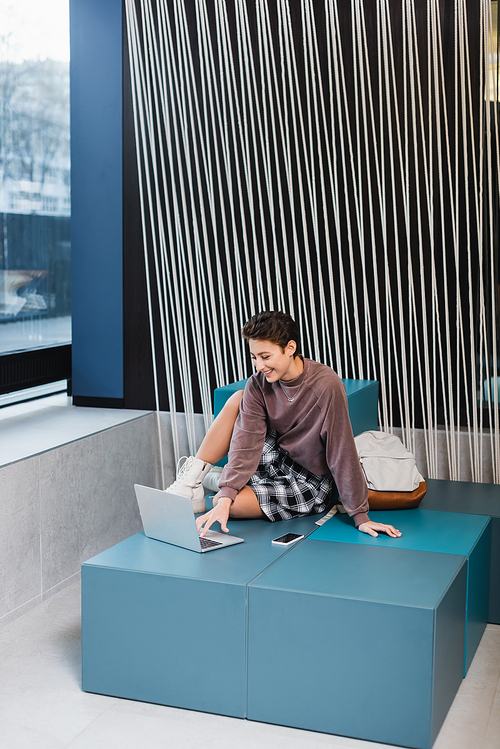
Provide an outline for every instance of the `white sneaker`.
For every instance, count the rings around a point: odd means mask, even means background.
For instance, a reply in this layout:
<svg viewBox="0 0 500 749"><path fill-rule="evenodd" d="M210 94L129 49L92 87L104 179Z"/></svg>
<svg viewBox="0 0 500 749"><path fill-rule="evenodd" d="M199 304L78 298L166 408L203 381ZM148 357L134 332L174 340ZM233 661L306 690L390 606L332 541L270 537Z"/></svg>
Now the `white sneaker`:
<svg viewBox="0 0 500 749"><path fill-rule="evenodd" d="M164 491L181 495L191 498L194 513L205 512L206 508L202 483L203 479L212 467L212 464L203 461L195 457L191 456L186 458L184 463L178 468L176 480Z"/></svg>
<svg viewBox="0 0 500 749"><path fill-rule="evenodd" d="M219 484L221 475L223 468L219 466L213 466L211 470L208 472L203 480L203 486L206 491L216 493L219 491Z"/></svg>

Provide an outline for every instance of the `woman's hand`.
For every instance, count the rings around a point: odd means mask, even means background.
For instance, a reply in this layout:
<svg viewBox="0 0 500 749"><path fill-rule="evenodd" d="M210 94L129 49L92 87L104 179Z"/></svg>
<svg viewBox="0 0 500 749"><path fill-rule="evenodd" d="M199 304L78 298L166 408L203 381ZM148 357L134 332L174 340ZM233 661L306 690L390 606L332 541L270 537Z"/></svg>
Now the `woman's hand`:
<svg viewBox="0 0 500 749"><path fill-rule="evenodd" d="M394 538L401 537L402 533L391 525L384 524L372 521L361 523L358 527L359 531L375 537L379 536L377 531L385 533L389 536Z"/></svg>
<svg viewBox="0 0 500 749"><path fill-rule="evenodd" d="M201 535L203 538L214 522L219 522L221 526L222 531L228 533L227 523L229 516L229 512L232 502L232 500L228 497L220 497L215 508L196 519L196 523L199 534L201 530Z"/></svg>

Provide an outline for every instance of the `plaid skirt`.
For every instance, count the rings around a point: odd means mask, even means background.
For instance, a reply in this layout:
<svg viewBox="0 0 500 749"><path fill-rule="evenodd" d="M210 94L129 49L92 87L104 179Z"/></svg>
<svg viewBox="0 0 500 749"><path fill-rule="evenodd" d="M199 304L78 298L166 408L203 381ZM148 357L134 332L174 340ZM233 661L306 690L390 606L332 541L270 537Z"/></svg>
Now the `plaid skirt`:
<svg viewBox="0 0 500 749"><path fill-rule="evenodd" d="M277 443L278 435L276 431L269 430L266 437L261 458L257 469L248 483L256 495L263 512L271 522L320 513L328 508L334 483L332 477L315 475L294 461Z"/></svg>

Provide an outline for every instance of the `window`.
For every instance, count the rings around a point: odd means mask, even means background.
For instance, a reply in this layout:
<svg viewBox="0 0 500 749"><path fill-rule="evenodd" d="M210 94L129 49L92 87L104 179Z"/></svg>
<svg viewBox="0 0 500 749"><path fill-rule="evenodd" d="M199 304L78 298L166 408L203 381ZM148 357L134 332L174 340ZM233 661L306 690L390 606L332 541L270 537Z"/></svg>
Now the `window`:
<svg viewBox="0 0 500 749"><path fill-rule="evenodd" d="M71 339L70 255L70 178L69 83L69 0L0 0L0 356L69 344Z"/></svg>

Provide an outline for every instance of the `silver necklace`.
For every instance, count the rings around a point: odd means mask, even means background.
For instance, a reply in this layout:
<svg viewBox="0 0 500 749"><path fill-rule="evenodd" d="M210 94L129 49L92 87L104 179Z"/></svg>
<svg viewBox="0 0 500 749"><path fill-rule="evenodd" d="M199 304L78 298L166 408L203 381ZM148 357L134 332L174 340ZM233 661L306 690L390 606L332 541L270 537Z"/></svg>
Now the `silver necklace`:
<svg viewBox="0 0 500 749"><path fill-rule="evenodd" d="M300 392L305 382L305 376L307 373L308 366L303 373L304 375L304 379L293 397L290 397L286 392L282 383L280 379L278 381L280 386L282 390L289 402L293 402L296 399Z"/></svg>

